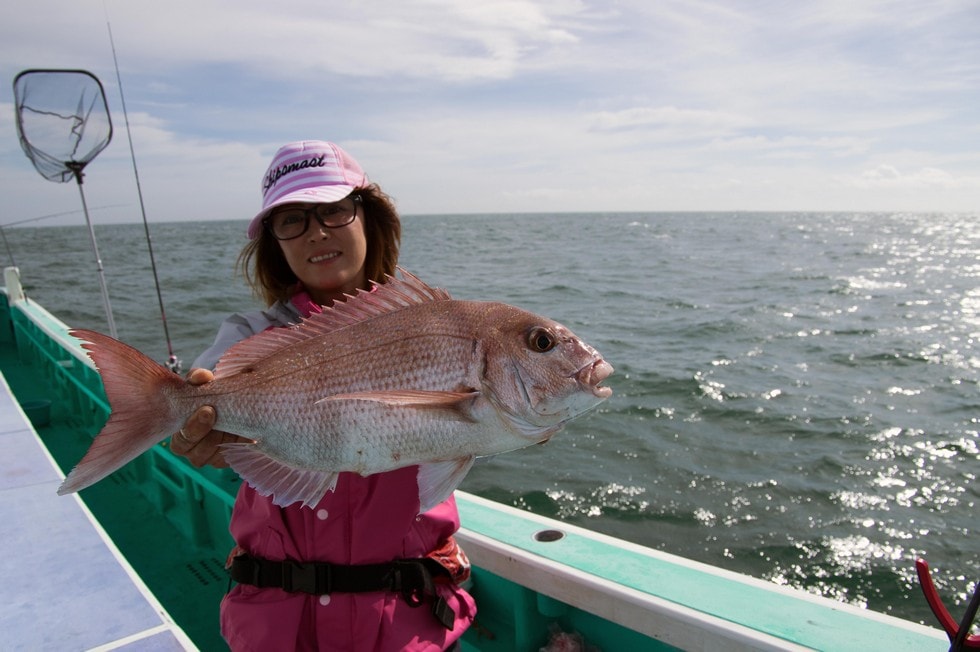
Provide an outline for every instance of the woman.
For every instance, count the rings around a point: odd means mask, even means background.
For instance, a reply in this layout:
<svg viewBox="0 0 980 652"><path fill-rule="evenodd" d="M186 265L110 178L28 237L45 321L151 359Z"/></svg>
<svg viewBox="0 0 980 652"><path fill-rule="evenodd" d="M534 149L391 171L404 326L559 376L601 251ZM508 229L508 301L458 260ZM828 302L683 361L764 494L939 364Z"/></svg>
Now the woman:
<svg viewBox="0 0 980 652"><path fill-rule="evenodd" d="M472 598L458 585L469 575L469 565L452 536L460 524L453 498L420 515L415 466L365 477L343 472L336 486L312 510L296 504L281 508L243 482L234 506L230 528L237 544L228 561L237 584L221 604L221 632L233 650L441 650L452 647L476 614ZM197 385L213 378L210 371L229 345L264 330L294 323L395 272L400 238L400 222L392 203L376 184L371 184L357 162L334 143L301 140L279 149L263 178L263 209L252 219L240 263L251 285L270 307L264 311L232 315L221 326L214 344L195 361L189 380ZM213 429L216 414L210 406L198 410L172 438L172 449L197 464L225 465L218 445L240 438Z"/></svg>

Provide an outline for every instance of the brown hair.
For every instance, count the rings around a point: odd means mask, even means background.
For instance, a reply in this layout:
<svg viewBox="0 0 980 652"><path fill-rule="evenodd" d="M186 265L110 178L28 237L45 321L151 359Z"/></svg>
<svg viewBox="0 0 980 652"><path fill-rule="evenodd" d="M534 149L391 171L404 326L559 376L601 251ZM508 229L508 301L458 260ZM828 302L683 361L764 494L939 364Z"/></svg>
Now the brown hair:
<svg viewBox="0 0 980 652"><path fill-rule="evenodd" d="M365 272L368 280L383 282L386 275L393 275L398 261L401 231L400 220L392 200L376 183L353 191L361 197L367 250L365 264ZM239 254L237 266L256 296L264 300L267 305L286 300L295 292L298 279L290 268L277 241L264 227L258 238L250 241Z"/></svg>

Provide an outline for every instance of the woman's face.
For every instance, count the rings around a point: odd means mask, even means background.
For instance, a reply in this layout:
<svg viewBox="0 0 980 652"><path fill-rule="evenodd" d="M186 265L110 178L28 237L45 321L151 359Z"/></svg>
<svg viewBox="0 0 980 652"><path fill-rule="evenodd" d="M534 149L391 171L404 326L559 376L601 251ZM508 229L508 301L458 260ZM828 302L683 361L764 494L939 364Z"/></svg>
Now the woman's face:
<svg viewBox="0 0 980 652"><path fill-rule="evenodd" d="M336 228L323 227L316 219L309 219L307 229L301 236L278 242L289 266L314 301L322 305L328 305L347 294L352 294L359 289L366 289L367 285L365 266L367 251L367 239L365 234L363 208L355 203L356 217L350 224ZM298 206L309 207L309 203Z"/></svg>

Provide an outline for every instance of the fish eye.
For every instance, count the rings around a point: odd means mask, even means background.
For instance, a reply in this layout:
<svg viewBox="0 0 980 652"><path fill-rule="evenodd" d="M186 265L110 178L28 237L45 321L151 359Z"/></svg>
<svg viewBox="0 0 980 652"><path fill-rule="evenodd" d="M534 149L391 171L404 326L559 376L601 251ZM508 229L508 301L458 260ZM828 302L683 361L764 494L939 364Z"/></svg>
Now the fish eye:
<svg viewBox="0 0 980 652"><path fill-rule="evenodd" d="M553 334L545 328L534 328L528 333L527 341L530 349L536 352L542 353L551 350L557 344L557 340Z"/></svg>

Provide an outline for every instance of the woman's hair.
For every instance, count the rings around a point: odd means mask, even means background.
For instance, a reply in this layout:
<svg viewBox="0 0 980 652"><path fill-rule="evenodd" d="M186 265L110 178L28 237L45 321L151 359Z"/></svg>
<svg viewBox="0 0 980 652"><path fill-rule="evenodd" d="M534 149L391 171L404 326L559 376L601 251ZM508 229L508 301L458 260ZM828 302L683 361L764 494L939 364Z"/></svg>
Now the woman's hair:
<svg viewBox="0 0 980 652"><path fill-rule="evenodd" d="M401 231L400 220L392 200L376 183L357 189L352 193L360 196L367 247L365 270L367 279L383 283L386 275L393 275L398 261ZM264 228L259 237L249 242L239 254L237 265L255 295L264 300L267 305L286 300L295 292L299 281L290 268L277 240Z"/></svg>

